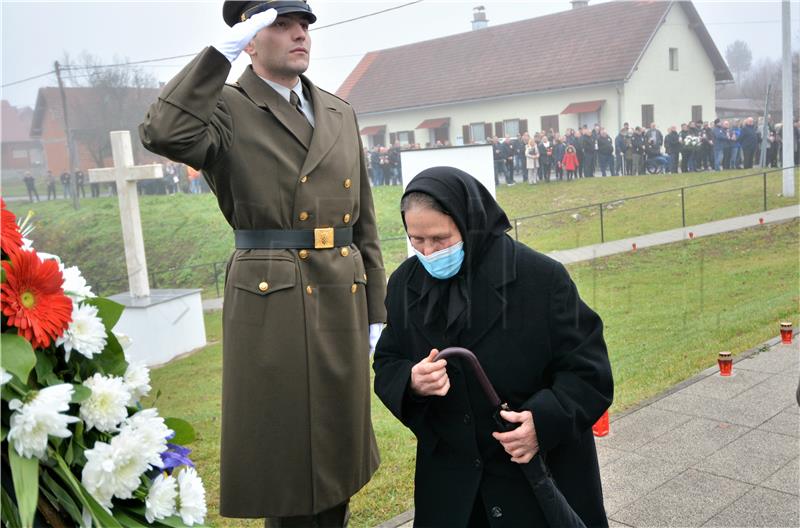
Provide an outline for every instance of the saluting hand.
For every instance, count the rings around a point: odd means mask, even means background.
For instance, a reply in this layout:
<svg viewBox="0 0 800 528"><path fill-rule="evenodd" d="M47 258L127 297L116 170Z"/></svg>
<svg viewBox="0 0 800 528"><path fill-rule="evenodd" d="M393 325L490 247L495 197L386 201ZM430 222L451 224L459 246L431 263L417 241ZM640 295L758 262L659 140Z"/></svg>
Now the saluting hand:
<svg viewBox="0 0 800 528"><path fill-rule="evenodd" d="M213 46L224 55L231 63L238 57L241 52L255 36L260 30L272 24L277 17L277 12L274 8L265 11L257 13L246 20L238 23L229 29L219 42Z"/></svg>
<svg viewBox="0 0 800 528"><path fill-rule="evenodd" d="M411 388L414 393L420 396L445 396L449 390L450 384L446 369L446 360L442 359L434 361L435 356L439 353L437 349L432 349L428 356L412 367L411 374Z"/></svg>
<svg viewBox="0 0 800 528"><path fill-rule="evenodd" d="M501 417L508 422L513 423L520 423L521 425L512 431L504 432L493 432L492 436L499 441L507 453L512 456L511 461L520 464L526 464L534 457L539 450L538 439L536 432L532 413L526 410L521 412L505 411L500 412Z"/></svg>

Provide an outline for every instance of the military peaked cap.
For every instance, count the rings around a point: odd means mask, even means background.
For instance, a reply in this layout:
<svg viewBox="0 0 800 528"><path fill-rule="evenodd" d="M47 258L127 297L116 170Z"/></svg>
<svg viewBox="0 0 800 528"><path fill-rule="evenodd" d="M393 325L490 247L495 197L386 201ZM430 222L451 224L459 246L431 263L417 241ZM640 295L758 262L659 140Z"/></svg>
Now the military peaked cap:
<svg viewBox="0 0 800 528"><path fill-rule="evenodd" d="M223 17L225 22L231 27L237 23L246 20L256 13L268 10L274 8L279 15L290 13L302 13L307 17L310 23L316 22L316 17L305 0L264 0L258 1L226 0L223 5Z"/></svg>

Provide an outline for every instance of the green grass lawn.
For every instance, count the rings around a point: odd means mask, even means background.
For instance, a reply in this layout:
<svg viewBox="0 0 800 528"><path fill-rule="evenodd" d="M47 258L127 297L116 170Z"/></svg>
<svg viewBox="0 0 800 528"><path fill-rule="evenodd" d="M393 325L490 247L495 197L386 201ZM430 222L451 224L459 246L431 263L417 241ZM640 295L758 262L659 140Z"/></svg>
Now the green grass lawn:
<svg viewBox="0 0 800 528"><path fill-rule="evenodd" d="M682 226L680 191L627 201L622 198L739 176L745 171L721 172L580 179L576 181L534 185L500 186L497 191L498 200L511 219L575 207L585 209L519 221L516 234L521 241L543 252L580 246L600 242L599 208L586 206L600 202L614 202L604 209L605 241ZM212 266L227 259L233 247L231 230L223 218L212 195L142 196L140 200L143 230L152 287L202 287L205 297L217 297L221 287L223 266ZM36 203L12 202L8 205L18 216L34 210L36 229L34 236L37 248L59 255L69 264L78 266L95 290L107 295L127 289L123 244L116 197L82 200L81 210L75 211L67 200ZM763 210L763 180L760 176L685 190L687 226ZM387 273L393 271L406 256L404 233L399 213L400 187L380 187L373 190ZM768 176L768 208L798 203L798 199L780 197L781 173L775 172ZM795 187L800 191L797 171Z"/></svg>
<svg viewBox="0 0 800 528"><path fill-rule="evenodd" d="M615 379L615 399L612 412L623 410L715 364L717 352L728 349L736 355L778 334L778 322L787 319L798 325L798 251L800 247L800 224L796 220L602 258L568 267L584 300L602 315ZM262 526L263 522L222 519L218 516L218 471L221 359L221 318L219 312L205 315L210 345L200 352L152 372L154 392L162 391L157 403L163 415L186 417L198 430L194 456L207 488L211 523L217 526ZM383 463L371 482L352 500L352 527L373 526L412 507L415 437L390 415L376 397L372 400L373 419ZM516 188L501 189L501 199L509 199ZM379 189L378 196L393 190Z"/></svg>

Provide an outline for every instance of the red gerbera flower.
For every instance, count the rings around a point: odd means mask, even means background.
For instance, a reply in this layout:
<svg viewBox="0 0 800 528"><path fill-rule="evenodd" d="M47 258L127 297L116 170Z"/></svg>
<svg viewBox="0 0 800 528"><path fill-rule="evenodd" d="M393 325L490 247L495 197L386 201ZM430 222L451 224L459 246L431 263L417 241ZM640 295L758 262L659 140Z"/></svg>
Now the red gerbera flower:
<svg viewBox="0 0 800 528"><path fill-rule="evenodd" d="M0 287L1 293L0 300L3 315L8 316L8 324L18 328L18 334L31 342L34 348L45 348L65 331L71 321L72 309L72 300L64 294L62 287L63 277L56 260L41 261L35 251L17 251L11 255L10 261L3 261L2 265L6 275L6 280Z"/></svg>
<svg viewBox="0 0 800 528"><path fill-rule="evenodd" d="M19 250L22 245L22 237L19 231L19 227L16 223L16 216L6 208L5 202L0 197L0 209L1 213L0 222L0 248L4 254L9 256Z"/></svg>

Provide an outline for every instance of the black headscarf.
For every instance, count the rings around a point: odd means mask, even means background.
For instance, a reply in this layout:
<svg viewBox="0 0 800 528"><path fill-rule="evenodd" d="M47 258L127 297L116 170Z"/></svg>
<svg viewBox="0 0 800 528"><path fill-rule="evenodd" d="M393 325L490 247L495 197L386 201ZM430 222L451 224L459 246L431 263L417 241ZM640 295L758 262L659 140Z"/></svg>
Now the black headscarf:
<svg viewBox="0 0 800 528"><path fill-rule="evenodd" d="M448 340L455 339L468 322L470 295L470 280L486 255L486 250L495 238L503 235L511 226L506 214L484 186L468 173L452 167L435 167L424 170L414 177L407 187L403 196L413 192L423 193L433 197L453 220L459 230L464 243L465 259L460 270L454 277L444 280L435 279L425 272L420 302L425 311L424 324L433 325L439 317L444 317L445 334Z"/></svg>

